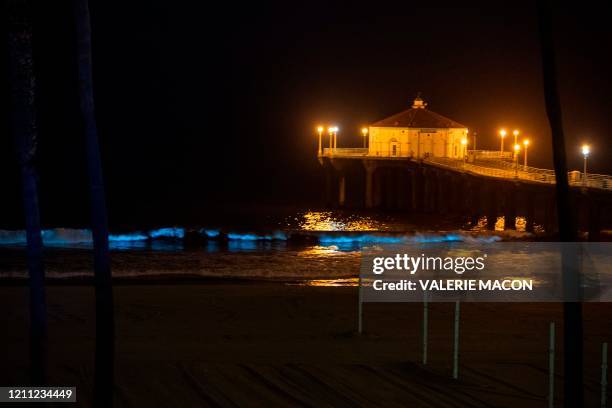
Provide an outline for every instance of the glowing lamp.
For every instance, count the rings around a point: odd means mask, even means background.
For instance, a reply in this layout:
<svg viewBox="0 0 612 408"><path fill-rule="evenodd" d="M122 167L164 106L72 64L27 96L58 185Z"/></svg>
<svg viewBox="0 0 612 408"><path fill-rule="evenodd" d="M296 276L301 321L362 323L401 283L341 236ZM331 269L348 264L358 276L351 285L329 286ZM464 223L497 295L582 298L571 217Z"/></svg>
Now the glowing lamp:
<svg viewBox="0 0 612 408"><path fill-rule="evenodd" d="M586 158L590 153L590 146L585 144L581 147L582 153Z"/></svg>

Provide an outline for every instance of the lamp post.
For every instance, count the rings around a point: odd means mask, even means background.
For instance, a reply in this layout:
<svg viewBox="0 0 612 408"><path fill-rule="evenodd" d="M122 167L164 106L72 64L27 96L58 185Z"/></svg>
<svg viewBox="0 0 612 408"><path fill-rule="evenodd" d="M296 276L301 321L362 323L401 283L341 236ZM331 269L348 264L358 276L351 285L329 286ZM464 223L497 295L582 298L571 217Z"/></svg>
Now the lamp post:
<svg viewBox="0 0 612 408"><path fill-rule="evenodd" d="M338 133L338 126L332 126L327 129L327 133L329 134L329 153L331 156L332 152L335 152L336 148L338 145L337 139Z"/></svg>
<svg viewBox="0 0 612 408"><path fill-rule="evenodd" d="M524 148L524 167L526 168L528 164L528 147L530 143L531 142L527 139L526 138L523 142Z"/></svg>
<svg viewBox="0 0 612 408"><path fill-rule="evenodd" d="M462 147L462 154L464 162L466 161L467 155L467 146L468 142L467 138L463 138L461 141Z"/></svg>
<svg viewBox="0 0 612 408"><path fill-rule="evenodd" d="M363 138L363 148L365 148L367 147L366 143L367 141L368 129L367 127L363 127L361 130L361 131Z"/></svg>
<svg viewBox="0 0 612 408"><path fill-rule="evenodd" d="M517 144L518 142L518 137L520 133L519 130L515 129L514 131L513 129L514 140L514 144Z"/></svg>
<svg viewBox="0 0 612 408"><path fill-rule="evenodd" d="M518 136L520 132L518 132L520 131L516 129L512 131L514 138L514 145L518 144ZM518 154L518 152L515 153Z"/></svg>
<svg viewBox="0 0 612 408"><path fill-rule="evenodd" d="M336 147L336 137L338 129L338 127L336 126L332 126L328 128L329 140L329 150L330 156Z"/></svg>
<svg viewBox="0 0 612 408"><path fill-rule="evenodd" d="M338 130L339 130L337 126L334 126L333 129L333 134L334 144L333 149L334 147L334 153L336 152L337 146L337 134Z"/></svg>
<svg viewBox="0 0 612 408"><path fill-rule="evenodd" d="M501 129L499 132L501 139L501 146L500 153L501 151L500 158L503 159L504 147L504 140L506 136L507 133L505 129Z"/></svg>
<svg viewBox="0 0 612 408"><path fill-rule="evenodd" d="M318 126L317 128L318 136L318 155L321 156L322 156L322 134L324 129L322 126Z"/></svg>
<svg viewBox="0 0 612 408"><path fill-rule="evenodd" d="M515 178L518 178L518 155L520 151L520 146L518 143L514 145L514 154L515 174Z"/></svg>
<svg viewBox="0 0 612 408"><path fill-rule="evenodd" d="M590 153L590 146L586 144L585 143L582 147L582 153L584 157L584 161L583 180L583 186L587 186L587 159Z"/></svg>

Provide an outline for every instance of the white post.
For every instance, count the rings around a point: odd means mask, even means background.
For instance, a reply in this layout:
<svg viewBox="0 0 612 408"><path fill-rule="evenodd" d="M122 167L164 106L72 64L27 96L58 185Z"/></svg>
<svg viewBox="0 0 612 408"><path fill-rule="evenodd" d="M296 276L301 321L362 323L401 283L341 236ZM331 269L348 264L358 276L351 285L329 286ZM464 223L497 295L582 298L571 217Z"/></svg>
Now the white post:
<svg viewBox="0 0 612 408"><path fill-rule="evenodd" d="M548 408L554 408L554 381L555 359L555 323L551 321L549 328L549 379L548 402Z"/></svg>
<svg viewBox="0 0 612 408"><path fill-rule="evenodd" d="M584 157L584 161L583 178L583 185L586 186L587 184L587 156L585 153Z"/></svg>
<svg viewBox="0 0 612 408"><path fill-rule="evenodd" d="M427 364L428 350L428 305L427 296L428 295L424 294L423 309L423 338L422 336L423 341L422 350L423 354L422 361L425 366Z"/></svg>
<svg viewBox="0 0 612 408"><path fill-rule="evenodd" d="M361 273L360 271L358 282L358 334L361 335L362 333L363 326L362 319L362 310L363 306L362 305L363 301L362 286L362 280Z"/></svg>
<svg viewBox="0 0 612 408"><path fill-rule="evenodd" d="M602 344L602 354L601 377L601 408L607 408L607 357L608 343L606 342Z"/></svg>
<svg viewBox="0 0 612 408"><path fill-rule="evenodd" d="M454 331L454 338L453 361L453 378L458 380L458 363L459 355L458 357L459 351L459 329L460 307L460 302L456 300L455 305Z"/></svg>

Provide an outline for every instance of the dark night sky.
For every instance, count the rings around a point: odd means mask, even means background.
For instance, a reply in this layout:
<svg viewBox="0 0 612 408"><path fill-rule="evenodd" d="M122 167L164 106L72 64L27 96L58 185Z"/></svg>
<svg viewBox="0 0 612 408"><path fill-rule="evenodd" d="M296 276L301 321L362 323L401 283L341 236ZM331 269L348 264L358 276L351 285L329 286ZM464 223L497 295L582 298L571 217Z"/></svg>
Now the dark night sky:
<svg viewBox="0 0 612 408"><path fill-rule="evenodd" d="M321 173L315 158L317 140L313 128L320 122L340 125L339 145L359 145L359 126L405 109L419 90L432 110L452 118L479 132L478 146L498 149L497 128L517 126L531 138L530 164L551 168L550 137L544 108L535 9L532 2L463 3L461 8L428 2L269 2L246 5L228 2L214 5L195 1L126 1L91 0L96 103L112 225L197 222L206 208L232 203L248 206L254 203L314 203L320 195ZM40 166L42 217L46 225L86 225L88 216L85 170L76 91L73 24L69 2L39 2L36 10L35 55L39 88ZM607 12L584 2L581 7L558 10L556 36L564 119L570 168L581 166L578 145L585 139L593 144L591 171L612 173L612 151L607 141L612 124L609 99L611 66ZM18 175L6 124L0 142L1 228L22 226Z"/></svg>

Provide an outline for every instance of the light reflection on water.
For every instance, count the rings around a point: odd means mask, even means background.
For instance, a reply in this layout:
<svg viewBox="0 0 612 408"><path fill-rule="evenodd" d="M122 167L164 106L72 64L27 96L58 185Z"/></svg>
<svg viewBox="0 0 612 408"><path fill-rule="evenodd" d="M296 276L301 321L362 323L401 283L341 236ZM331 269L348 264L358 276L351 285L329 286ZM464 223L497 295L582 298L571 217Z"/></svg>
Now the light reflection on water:
<svg viewBox="0 0 612 408"><path fill-rule="evenodd" d="M527 233L527 219L522 216L518 216L515 218L515 222L514 226L507 224L504 216L496 217L494 228L494 232L502 232L510 230L514 230L520 233ZM482 216L478 218L475 224L468 229L473 232L484 232L488 231L487 222L487 216ZM544 233L545 231L542 225L534 224L533 227L533 232L538 234L540 233Z"/></svg>
<svg viewBox="0 0 612 408"><path fill-rule="evenodd" d="M303 231L367 231L384 230L388 229L384 222L379 221L367 216L358 216L352 215L341 217L331 212L308 211L303 214L293 218L293 220L288 220L288 226L297 222L298 228Z"/></svg>
<svg viewBox="0 0 612 408"><path fill-rule="evenodd" d="M360 215L349 215L341 213L329 211L308 211L286 219L284 226L290 228L295 228L300 231L339 232L368 232L376 231L383 232L425 230L422 228L416 228L415 225L400 219L384 218ZM525 217L521 216L517 216L514 221L514 225L509 225L511 221L506 222L504 215L495 218L493 231L498 232L510 231L521 233L527 233L527 221ZM482 232L486 233L490 232L487 227L487 216L478 217L476 223L467 228L468 231L475 232ZM538 233L544 233L545 231L541 225L535 224L533 227L533 232Z"/></svg>
<svg viewBox="0 0 612 408"><path fill-rule="evenodd" d="M306 247L305 249L298 251L297 255L300 257L310 258L323 257L343 255L341 251L339 251L339 247L334 245L326 246L320 246L316 245L318 246Z"/></svg>

